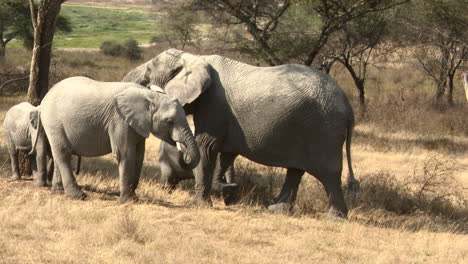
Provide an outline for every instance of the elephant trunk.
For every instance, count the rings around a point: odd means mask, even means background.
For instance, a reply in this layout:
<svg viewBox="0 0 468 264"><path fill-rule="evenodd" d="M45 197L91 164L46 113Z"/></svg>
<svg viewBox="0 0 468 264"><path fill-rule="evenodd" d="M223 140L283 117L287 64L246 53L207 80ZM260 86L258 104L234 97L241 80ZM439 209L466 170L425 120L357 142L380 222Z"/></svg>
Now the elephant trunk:
<svg viewBox="0 0 468 264"><path fill-rule="evenodd" d="M199 149L194 136L193 135L190 131L191 130L183 130L182 136L182 140L179 142L184 146L182 147L177 146L181 154L179 157L179 161L180 165L183 169L190 170L191 170L197 166L200 160L200 154Z"/></svg>

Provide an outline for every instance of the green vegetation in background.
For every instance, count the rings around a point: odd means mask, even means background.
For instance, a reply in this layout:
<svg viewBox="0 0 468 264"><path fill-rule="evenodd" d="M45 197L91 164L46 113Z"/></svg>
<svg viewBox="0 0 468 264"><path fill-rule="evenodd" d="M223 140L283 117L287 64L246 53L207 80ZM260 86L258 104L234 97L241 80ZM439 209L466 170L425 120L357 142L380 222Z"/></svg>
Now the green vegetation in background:
<svg viewBox="0 0 468 264"><path fill-rule="evenodd" d="M128 8L123 8L80 6L63 5L60 14L70 20L73 31L69 33L65 33L57 32L54 38L54 48L98 48L105 40L114 40L120 42L130 38L137 40L141 44L145 44L149 42L150 36L157 34L157 26L154 20L152 20L151 15L148 11ZM13 41L11 47L21 47L21 41Z"/></svg>

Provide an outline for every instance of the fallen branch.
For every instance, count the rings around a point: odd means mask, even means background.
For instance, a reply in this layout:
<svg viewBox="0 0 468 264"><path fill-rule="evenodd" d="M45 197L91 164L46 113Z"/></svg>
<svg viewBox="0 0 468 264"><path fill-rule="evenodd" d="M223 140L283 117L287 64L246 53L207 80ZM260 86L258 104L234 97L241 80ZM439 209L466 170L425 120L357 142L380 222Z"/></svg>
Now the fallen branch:
<svg viewBox="0 0 468 264"><path fill-rule="evenodd" d="M28 76L23 77L9 80L5 82L5 83L0 86L0 94L2 93L2 89L7 85L13 82L25 80L29 78L29 74Z"/></svg>

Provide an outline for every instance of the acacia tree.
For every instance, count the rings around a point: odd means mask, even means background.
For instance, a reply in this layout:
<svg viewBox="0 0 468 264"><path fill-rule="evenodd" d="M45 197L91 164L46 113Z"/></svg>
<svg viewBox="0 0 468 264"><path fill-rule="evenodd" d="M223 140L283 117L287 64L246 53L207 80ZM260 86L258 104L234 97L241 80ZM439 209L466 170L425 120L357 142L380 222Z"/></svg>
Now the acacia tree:
<svg viewBox="0 0 468 264"><path fill-rule="evenodd" d="M38 6L36 7L33 0L29 0L30 6L31 17L34 33L34 38L31 63L28 93L28 102L37 106L48 91L49 81L49 71L51 58L52 44L53 39L59 12L60 12L61 4L66 0L42 0L38 2ZM31 168L26 154L21 152L19 157L20 169L20 173L23 175L31 175Z"/></svg>
<svg viewBox="0 0 468 264"><path fill-rule="evenodd" d="M245 53L251 54L271 65L277 65L289 62L300 62L310 67L331 36L350 21L370 13L382 11L404 3L409 0L387 0L383 1L367 0L347 0L343 1L325 0L193 0L193 5L204 10L218 23L230 26L237 25L242 25L245 31L235 35L238 40L234 41L238 49Z"/></svg>
<svg viewBox="0 0 468 264"><path fill-rule="evenodd" d="M47 92L49 84L49 71L51 58L52 44L56 26L56 24L62 3L67 0L42 0L38 3L37 10L35 7L34 1L30 0L30 6L31 18L34 31L34 39L31 64L29 88L28 89L28 101L34 105L38 105Z"/></svg>
<svg viewBox="0 0 468 264"><path fill-rule="evenodd" d="M162 31L159 36L153 37L152 42L156 42L161 38L166 41L172 46L176 47L180 46L183 50L187 45L192 46L196 45L198 40L199 32L196 27L200 20L196 11L192 10L186 2L176 1L167 2L153 1L156 8L155 10L158 11L158 22Z"/></svg>
<svg viewBox="0 0 468 264"><path fill-rule="evenodd" d="M333 54L329 56L342 64L351 76L359 93L359 100L361 107L361 115L365 116L366 112L365 91L365 83L368 77L368 67L385 59L386 55L393 51L395 46L393 41L388 41L389 32L388 27L388 17L385 11L380 13L374 13L367 16L356 19L350 22L337 32L335 36L328 46L333 50Z"/></svg>
<svg viewBox="0 0 468 264"><path fill-rule="evenodd" d="M24 39L29 35L30 31L28 31L30 23L29 10L27 2L23 0L5 0L0 3L0 57L4 57L6 52L6 47L9 42L14 39L19 37Z"/></svg>
<svg viewBox="0 0 468 264"><path fill-rule="evenodd" d="M427 0L423 1L413 1L412 11L405 14L404 18L405 25L408 29L407 34L410 43L414 45L413 55L419 63L423 72L435 82L436 86L435 99L437 104L440 104L446 92L448 86L447 100L450 105L454 104L453 98L454 80L457 70L468 60L468 45L467 41L468 37L468 15L466 11L466 3L462 0L443 1L433 0Z"/></svg>
<svg viewBox="0 0 468 264"><path fill-rule="evenodd" d="M33 28L31 22L31 14L28 1L22 0L2 0L0 3L0 59L5 56L7 43L8 44L14 39L22 39L24 48L32 49L34 38ZM69 32L72 31L69 20L62 16L59 16L57 22L57 30L65 32Z"/></svg>

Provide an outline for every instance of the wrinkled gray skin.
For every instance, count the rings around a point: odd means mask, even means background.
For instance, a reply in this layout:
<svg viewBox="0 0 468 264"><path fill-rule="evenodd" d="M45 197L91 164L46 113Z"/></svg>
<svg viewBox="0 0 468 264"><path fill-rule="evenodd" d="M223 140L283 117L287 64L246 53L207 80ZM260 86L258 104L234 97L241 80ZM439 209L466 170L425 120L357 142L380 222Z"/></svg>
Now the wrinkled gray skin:
<svg viewBox="0 0 468 264"><path fill-rule="evenodd" d="M161 184L168 186L169 189L174 189L179 182L183 180L190 179L194 179L194 175L192 170L187 169L180 165L180 153L177 148L163 141L161 141L159 149L159 161L161 172ZM234 183L234 173L233 164L229 164L225 170L225 174L220 178L213 178L213 187L217 187L220 188L219 184L226 183Z"/></svg>
<svg viewBox="0 0 468 264"><path fill-rule="evenodd" d="M193 170L185 168L185 166L181 165L180 158L180 153L177 148L163 141L161 141L159 149L159 160L161 175L160 183L170 191L174 190L179 182L183 180L194 179ZM220 166L216 166L213 179L212 180L212 189L222 196L226 205L235 204L238 198L234 192L238 187L237 183L235 183L234 160L231 160L229 164L222 162L221 161ZM224 159L224 153L219 153L218 159Z"/></svg>
<svg viewBox="0 0 468 264"><path fill-rule="evenodd" d="M176 147L169 144L163 141L161 141L159 149L159 161L161 172L161 184L167 186L170 190L174 189L179 182L183 180L190 179L194 179L194 175L192 170L188 169L181 165L180 160L180 153ZM228 164L226 168L222 169L226 172L219 178L213 177L213 187L219 191L221 191L221 188L224 182L229 184L234 183L234 171L233 164Z"/></svg>
<svg viewBox="0 0 468 264"><path fill-rule="evenodd" d="M41 104L40 118L50 144L56 167L60 172L66 197L81 199L86 196L78 186L70 166L71 154L91 157L104 155L112 152L118 163L120 184L120 202L125 202L136 199L135 190L138 184L144 156L146 138L151 134L171 144L179 142L185 146L186 151L183 155L187 167L192 168L198 164L200 157L198 147L187 122L183 108L177 100L165 94L159 93L133 83L111 82L99 82L83 77L72 77L57 83L47 94ZM54 177L53 188L57 185Z"/></svg>
<svg viewBox="0 0 468 264"><path fill-rule="evenodd" d="M344 200L341 185L342 159L342 149L345 139L349 172L348 184L355 183L350 156L350 144L354 121L353 111L343 91L332 78L324 73L307 66L290 64L274 67L255 67L217 55L199 56L173 49L169 49L125 75L123 81L131 81L145 85L156 85L162 87L166 93L179 99L188 114L192 114L196 130L195 135L201 154L201 161L194 171L196 180L194 204L212 204L209 197L214 169L221 162L231 162L238 154L260 164L287 168L287 174L280 193L269 207L270 210L282 212L289 211L296 198L298 186L305 171L314 176L322 183L329 198L330 217L346 217L348 210ZM219 151L225 156L224 161L217 159Z"/></svg>
<svg viewBox="0 0 468 264"><path fill-rule="evenodd" d="M52 175L52 169L48 175L47 164L47 159L50 155L47 140L45 136L37 137L39 124L38 123L38 119L39 107L36 107L26 102L22 102L10 108L6 114L3 125L5 139L10 157L12 170L12 179L16 180L20 179L18 156L20 150L30 152L32 149L35 141L36 149L34 153L31 152L30 159L34 177L37 186L47 186L50 184Z"/></svg>

